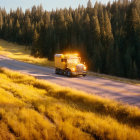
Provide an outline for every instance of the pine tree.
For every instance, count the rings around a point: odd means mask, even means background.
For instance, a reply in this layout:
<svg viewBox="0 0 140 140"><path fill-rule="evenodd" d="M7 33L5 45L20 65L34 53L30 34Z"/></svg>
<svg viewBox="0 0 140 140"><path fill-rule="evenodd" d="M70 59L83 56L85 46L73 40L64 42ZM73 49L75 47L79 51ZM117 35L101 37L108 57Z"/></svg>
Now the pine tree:
<svg viewBox="0 0 140 140"><path fill-rule="evenodd" d="M111 43L110 41L114 40L113 39L112 29L109 17L107 11L105 9L105 34L107 38L108 42L108 46L110 42Z"/></svg>
<svg viewBox="0 0 140 140"><path fill-rule="evenodd" d="M1 11L0 12L0 30L2 30L3 22L3 17Z"/></svg>
<svg viewBox="0 0 140 140"><path fill-rule="evenodd" d="M131 41L132 45L134 43L135 45L135 40L136 34L135 34L137 30L139 25L140 25L140 18L136 8L135 9L135 5L134 8L132 4L128 12L127 17L127 24L126 22L127 26L127 34L128 40L129 38L132 42Z"/></svg>
<svg viewBox="0 0 140 140"><path fill-rule="evenodd" d="M102 11L99 19L100 25L101 39L102 44L103 43L105 39L105 24L103 12Z"/></svg>
<svg viewBox="0 0 140 140"><path fill-rule="evenodd" d="M12 41L14 37L13 32L14 31L13 28L13 23L12 19L10 19L8 27L9 29L9 36L10 36L9 40Z"/></svg>
<svg viewBox="0 0 140 140"><path fill-rule="evenodd" d="M87 7L88 8L92 8L92 5L91 0L88 0Z"/></svg>
<svg viewBox="0 0 140 140"><path fill-rule="evenodd" d="M17 19L15 27L15 39L19 44L20 40L19 34L20 26L19 21Z"/></svg>
<svg viewBox="0 0 140 140"><path fill-rule="evenodd" d="M62 11L60 11L57 16L57 20L56 18L57 22L56 20L57 25L55 26L58 26L59 29L63 29L64 28L66 24L65 23L64 15Z"/></svg>
<svg viewBox="0 0 140 140"><path fill-rule="evenodd" d="M86 14L84 21L84 25L86 25L86 28L90 28L90 18L88 14Z"/></svg>
<svg viewBox="0 0 140 140"><path fill-rule="evenodd" d="M93 31L94 39L99 41L100 37L101 33L100 35L101 31L100 33L100 28L99 21L97 16L93 16L92 21Z"/></svg>
<svg viewBox="0 0 140 140"><path fill-rule="evenodd" d="M136 32L136 31L138 27L139 24L140 26L140 19L139 15L137 11L137 9L133 8L132 11L130 18L130 26L133 31Z"/></svg>
<svg viewBox="0 0 140 140"><path fill-rule="evenodd" d="M27 16L25 19L25 25L27 30L29 31L31 27L31 21L29 17Z"/></svg>
<svg viewBox="0 0 140 140"><path fill-rule="evenodd" d="M73 21L72 16L72 15L67 13L66 15L66 19L65 17L67 25L70 26L71 26Z"/></svg>
<svg viewBox="0 0 140 140"><path fill-rule="evenodd" d="M31 53L33 55L36 57L40 56L39 55L39 43L38 45L39 41L38 43L39 39L39 35L36 30L34 32L33 41Z"/></svg>
<svg viewBox="0 0 140 140"><path fill-rule="evenodd" d="M43 18L44 24L48 27L50 24L51 19L50 18L50 14L47 12L45 12Z"/></svg>
<svg viewBox="0 0 140 140"><path fill-rule="evenodd" d="M32 42L32 34L31 25L31 21L29 17L30 16L26 16L25 19L24 30L24 34L25 44L31 44Z"/></svg>
<svg viewBox="0 0 140 140"><path fill-rule="evenodd" d="M16 24L16 29L19 29L20 27L19 21L17 19Z"/></svg>

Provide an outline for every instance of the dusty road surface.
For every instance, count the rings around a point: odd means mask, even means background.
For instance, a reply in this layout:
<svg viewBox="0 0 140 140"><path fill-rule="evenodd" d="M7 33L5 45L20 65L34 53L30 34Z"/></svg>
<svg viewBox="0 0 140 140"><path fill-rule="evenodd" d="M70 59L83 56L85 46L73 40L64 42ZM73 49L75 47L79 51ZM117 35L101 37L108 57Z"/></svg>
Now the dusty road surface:
<svg viewBox="0 0 140 140"><path fill-rule="evenodd" d="M14 60L0 55L0 67L5 67L14 70L19 71L23 73L29 74L36 77L40 79L44 79L57 84L67 87L73 88L84 91L90 94L94 94L107 98L113 99L118 101L122 101L123 103L127 103L131 105L134 105L140 107L140 86L133 85L119 82L114 81L97 77L91 76L81 77L77 77L69 78L64 76L58 75L57 76L54 72L54 69L52 68L43 67L26 63Z"/></svg>

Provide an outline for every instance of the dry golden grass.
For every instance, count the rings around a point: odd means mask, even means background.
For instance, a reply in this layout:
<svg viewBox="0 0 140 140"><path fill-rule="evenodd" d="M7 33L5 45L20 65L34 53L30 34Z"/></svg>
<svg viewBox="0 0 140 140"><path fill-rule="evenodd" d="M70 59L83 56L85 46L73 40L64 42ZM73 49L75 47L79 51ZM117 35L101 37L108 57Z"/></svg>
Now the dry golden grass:
<svg viewBox="0 0 140 140"><path fill-rule="evenodd" d="M21 61L30 63L39 65L44 66L48 66L52 67L54 66L54 62L52 61L47 60L49 59L43 58L36 58L30 55L31 53L29 49L26 49L30 47L28 46L19 45L15 43L10 43L6 41L0 39L0 54L8 57L14 59Z"/></svg>
<svg viewBox="0 0 140 140"><path fill-rule="evenodd" d="M35 79L34 77L14 72L4 68L0 68L0 139L4 140L11 139L26 139L32 140L37 139L56 140L94 140L98 139L103 140L139 140L140 136L140 109L133 107L129 106L125 106L121 104L110 100L106 100L102 98L96 96L88 95L83 92L81 92L67 88L62 87L42 80Z"/></svg>

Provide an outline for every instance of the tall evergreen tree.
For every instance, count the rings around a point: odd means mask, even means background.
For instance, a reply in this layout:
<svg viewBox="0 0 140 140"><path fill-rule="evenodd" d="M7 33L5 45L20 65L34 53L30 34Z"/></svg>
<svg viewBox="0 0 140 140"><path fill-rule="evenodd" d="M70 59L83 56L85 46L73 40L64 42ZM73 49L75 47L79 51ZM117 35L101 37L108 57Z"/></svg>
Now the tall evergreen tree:
<svg viewBox="0 0 140 140"><path fill-rule="evenodd" d="M109 42L107 44L109 45L111 42L110 41L114 40L113 39L112 29L111 24L107 11L105 9L105 34L107 38L107 39Z"/></svg>
<svg viewBox="0 0 140 140"><path fill-rule="evenodd" d="M0 30L2 30L3 22L3 17L1 11L0 12Z"/></svg>
<svg viewBox="0 0 140 140"><path fill-rule="evenodd" d="M33 37L33 45L32 43L33 46L31 52L34 56L38 57L40 53L39 52L39 35L35 29Z"/></svg>
<svg viewBox="0 0 140 140"><path fill-rule="evenodd" d="M92 8L92 5L91 0L88 0L87 7L88 8Z"/></svg>
<svg viewBox="0 0 140 140"><path fill-rule="evenodd" d="M31 10L27 9L24 13L21 8L17 8L17 10L10 10L10 13L6 13L5 9L0 8L0 38L10 41L30 46L32 53L32 55L40 57L46 57L52 60L55 53L61 53L68 50L71 51L79 51L83 55L84 55L89 63L89 68L97 72L105 73L120 76L132 78L140 78L140 37L140 0L121 0L115 1L106 5L96 2L94 6L92 6L91 0L88 0L87 8L80 6L76 9L72 9L71 7L68 9L53 10L50 12L43 9L42 5L37 6L33 6Z"/></svg>

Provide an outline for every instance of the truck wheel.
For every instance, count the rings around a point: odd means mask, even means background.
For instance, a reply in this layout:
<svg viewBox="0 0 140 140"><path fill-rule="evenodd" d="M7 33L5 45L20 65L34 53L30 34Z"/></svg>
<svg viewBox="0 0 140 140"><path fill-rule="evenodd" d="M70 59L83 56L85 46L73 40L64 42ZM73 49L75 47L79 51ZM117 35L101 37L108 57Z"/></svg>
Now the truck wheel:
<svg viewBox="0 0 140 140"><path fill-rule="evenodd" d="M67 71L65 69L64 74L65 75L67 75Z"/></svg>
<svg viewBox="0 0 140 140"><path fill-rule="evenodd" d="M69 77L73 76L72 75L71 71L69 70L68 70L66 75Z"/></svg>
<svg viewBox="0 0 140 140"><path fill-rule="evenodd" d="M59 74L59 70L57 69L55 69L55 74Z"/></svg>
<svg viewBox="0 0 140 140"><path fill-rule="evenodd" d="M61 75L63 75L63 72L60 68L59 73Z"/></svg>

